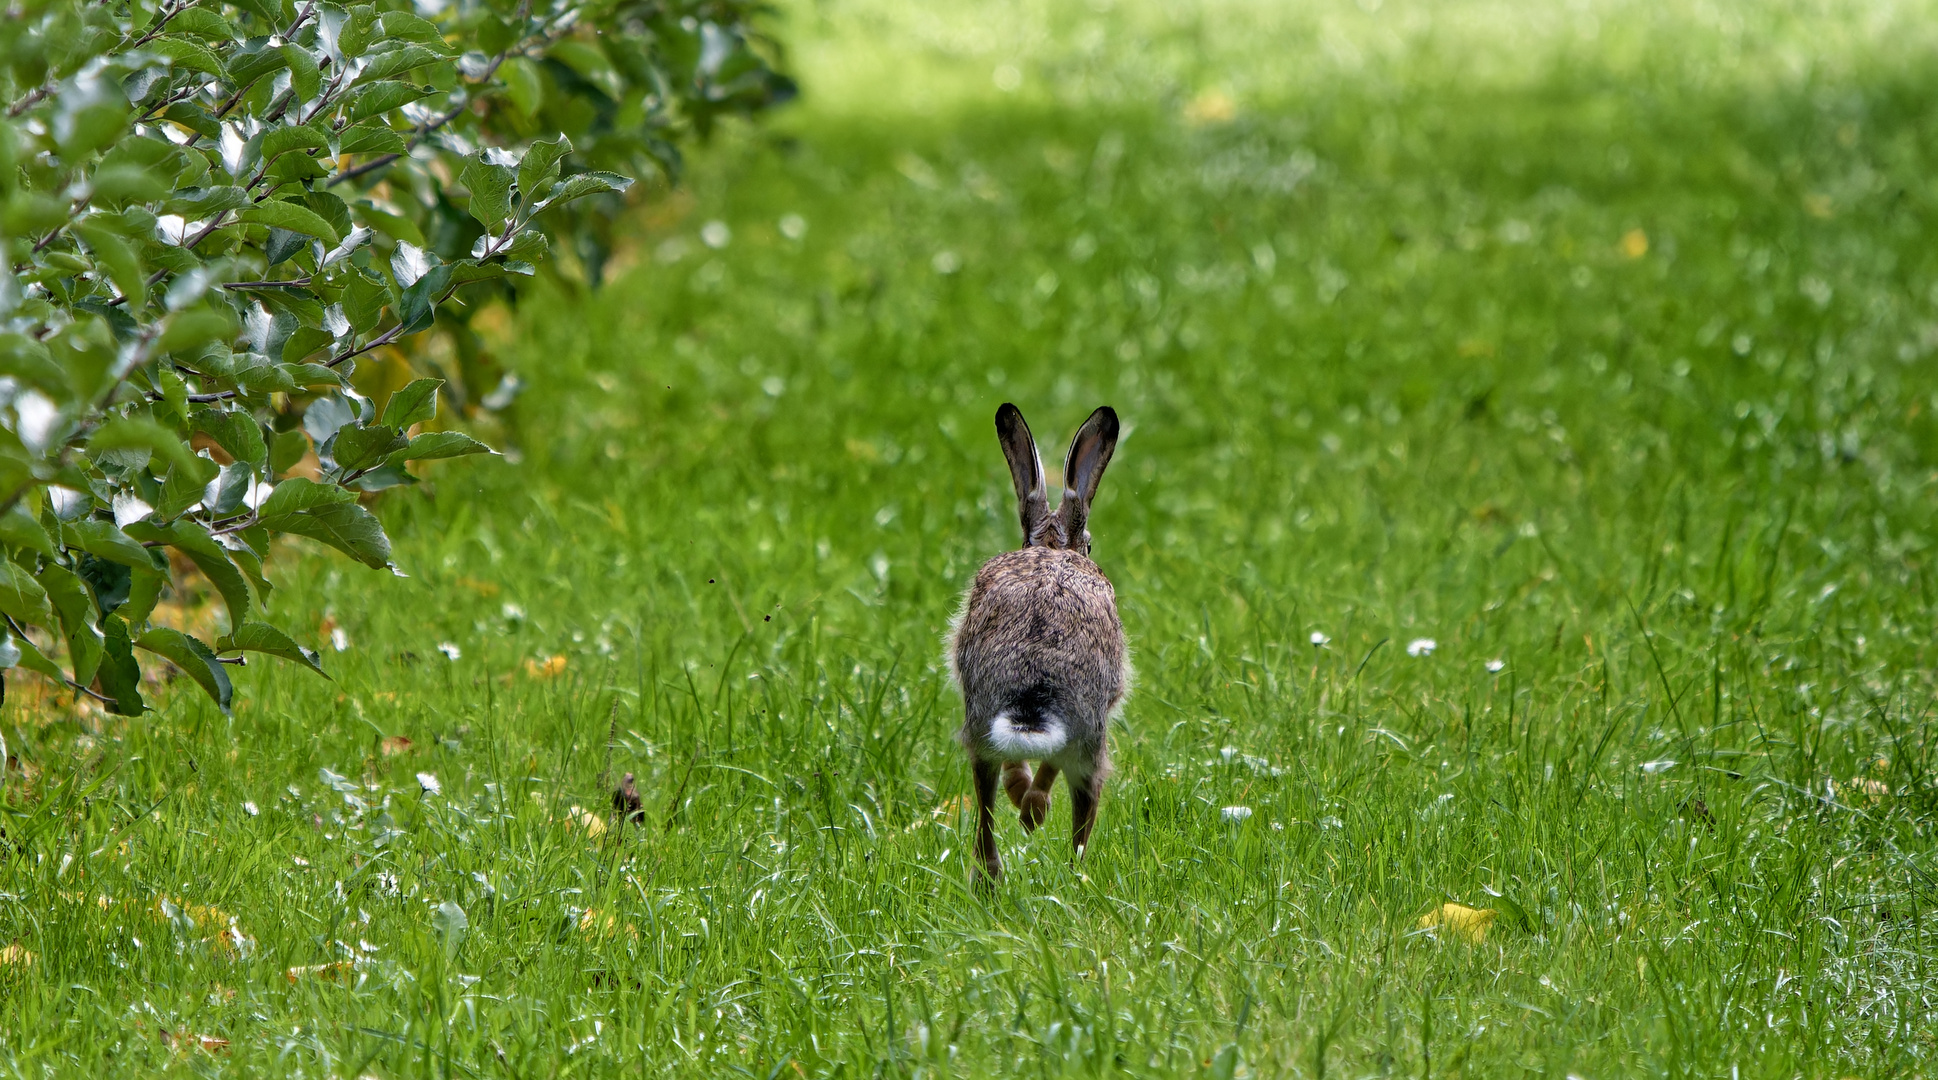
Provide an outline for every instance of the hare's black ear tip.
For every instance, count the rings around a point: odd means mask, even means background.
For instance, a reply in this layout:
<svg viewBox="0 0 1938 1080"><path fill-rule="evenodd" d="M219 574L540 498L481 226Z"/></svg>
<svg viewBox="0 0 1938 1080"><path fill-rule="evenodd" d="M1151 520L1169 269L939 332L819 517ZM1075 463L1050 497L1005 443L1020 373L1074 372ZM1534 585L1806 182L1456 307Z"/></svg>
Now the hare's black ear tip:
<svg viewBox="0 0 1938 1080"><path fill-rule="evenodd" d="M1098 408L1094 415L1105 432L1114 437L1119 430L1119 418L1117 413L1111 406L1105 405Z"/></svg>
<svg viewBox="0 0 1938 1080"><path fill-rule="evenodd" d="M999 423L1010 417L1021 417L1020 409L1014 404L1010 402L1004 402L999 407L996 413L996 419Z"/></svg>

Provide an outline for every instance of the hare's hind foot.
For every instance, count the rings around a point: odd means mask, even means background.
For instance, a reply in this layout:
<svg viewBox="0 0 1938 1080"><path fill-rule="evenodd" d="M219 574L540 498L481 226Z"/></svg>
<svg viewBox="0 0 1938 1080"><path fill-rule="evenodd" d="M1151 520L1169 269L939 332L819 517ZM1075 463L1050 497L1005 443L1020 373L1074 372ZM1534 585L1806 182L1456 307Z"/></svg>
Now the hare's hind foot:
<svg viewBox="0 0 1938 1080"><path fill-rule="evenodd" d="M1013 805L1020 809L1025 807L1025 799L1032 786L1033 778L1029 765L1022 761L1009 761L1002 764L1001 782L1006 794Z"/></svg>
<svg viewBox="0 0 1938 1080"><path fill-rule="evenodd" d="M1032 788L1025 795L1020 805L1019 818L1026 832L1033 832L1046 818L1050 802L1049 792Z"/></svg>
<svg viewBox="0 0 1938 1080"><path fill-rule="evenodd" d="M1060 770L1053 764L1046 761L1039 763L1030 787L1018 802L1020 821L1027 832L1033 832L1046 818L1051 802L1051 788Z"/></svg>

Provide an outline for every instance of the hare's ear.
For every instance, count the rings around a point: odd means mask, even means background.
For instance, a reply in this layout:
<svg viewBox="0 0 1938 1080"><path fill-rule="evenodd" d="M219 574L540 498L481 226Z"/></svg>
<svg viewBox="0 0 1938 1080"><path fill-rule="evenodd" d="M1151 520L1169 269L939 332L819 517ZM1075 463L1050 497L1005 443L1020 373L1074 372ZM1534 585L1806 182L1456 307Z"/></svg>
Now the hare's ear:
<svg viewBox="0 0 1938 1080"><path fill-rule="evenodd" d="M1119 437L1119 420L1113 408L1104 405L1092 413L1073 438L1066 460L1064 472L1065 488L1058 511L1063 520L1063 531L1072 546L1087 551L1086 525L1090 507Z"/></svg>
<svg viewBox="0 0 1938 1080"><path fill-rule="evenodd" d="M1045 479L1038 449L1029 428L1020 411L1014 404L1004 403L997 411L995 421L998 437L1011 473L1019 506L1019 515L1026 545L1033 543L1040 527L1049 517Z"/></svg>

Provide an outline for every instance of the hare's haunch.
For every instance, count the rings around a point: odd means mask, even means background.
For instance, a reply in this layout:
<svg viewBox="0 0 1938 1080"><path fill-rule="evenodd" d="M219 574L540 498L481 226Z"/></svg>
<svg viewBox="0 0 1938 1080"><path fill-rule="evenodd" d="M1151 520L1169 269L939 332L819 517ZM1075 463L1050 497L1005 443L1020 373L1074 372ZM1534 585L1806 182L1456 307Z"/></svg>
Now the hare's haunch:
<svg viewBox="0 0 1938 1080"><path fill-rule="evenodd" d="M1007 402L996 413L996 427L1017 494L1024 547L992 557L978 572L956 622L949 658L966 707L959 739L972 758L978 814L976 855L989 878L1001 876L1001 862L993 836L993 805L999 781L1030 831L1045 819L1053 780L1063 772L1071 793L1074 846L1079 853L1087 846L1108 764L1107 722L1128 691L1126 648L1111 583L1090 559L1089 510L1118 438L1118 417L1108 406L1094 411L1073 439L1064 468L1065 488L1056 511L1050 510L1039 452L1019 409ZM1033 775L1025 758L1040 762Z"/></svg>

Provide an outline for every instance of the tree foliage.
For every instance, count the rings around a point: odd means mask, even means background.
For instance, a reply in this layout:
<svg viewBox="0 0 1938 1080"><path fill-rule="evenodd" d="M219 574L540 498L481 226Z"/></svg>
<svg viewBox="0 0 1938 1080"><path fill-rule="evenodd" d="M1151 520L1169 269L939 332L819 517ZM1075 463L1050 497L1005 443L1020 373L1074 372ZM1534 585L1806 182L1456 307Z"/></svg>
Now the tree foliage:
<svg viewBox="0 0 1938 1080"><path fill-rule="evenodd" d="M516 380L481 386L472 371L417 378L375 400L351 382L358 363L443 323L463 340L462 303L519 287L560 243L596 280L605 222L635 175L676 173L681 139L704 135L721 115L761 111L794 93L751 23L762 9L746 0L462 0L454 5L260 0L15 1L0 28L0 379L0 668L25 667L99 697L114 713L141 713L139 652L167 659L228 708L231 664L256 651L322 670L317 655L265 619L271 537L306 536L375 569L390 566L390 541L360 497L415 480L410 463L489 452L484 444L446 424L452 403L502 407ZM173 560L198 571L221 597L227 632L209 642L152 620Z"/></svg>

